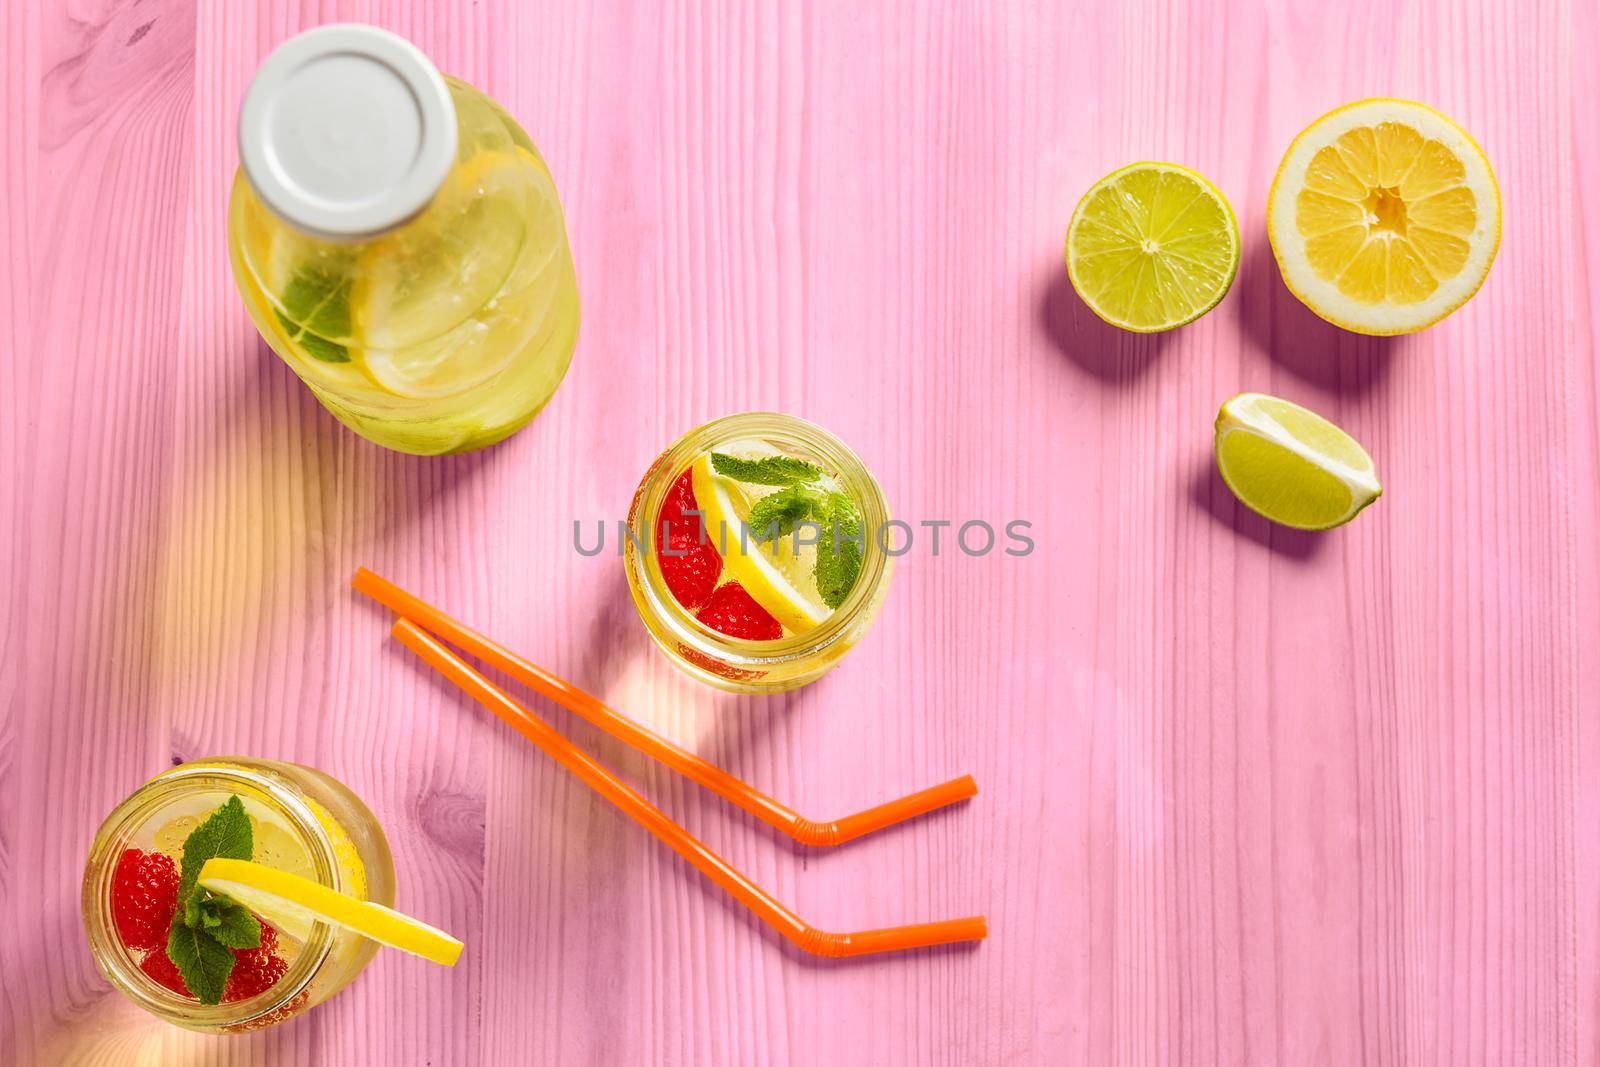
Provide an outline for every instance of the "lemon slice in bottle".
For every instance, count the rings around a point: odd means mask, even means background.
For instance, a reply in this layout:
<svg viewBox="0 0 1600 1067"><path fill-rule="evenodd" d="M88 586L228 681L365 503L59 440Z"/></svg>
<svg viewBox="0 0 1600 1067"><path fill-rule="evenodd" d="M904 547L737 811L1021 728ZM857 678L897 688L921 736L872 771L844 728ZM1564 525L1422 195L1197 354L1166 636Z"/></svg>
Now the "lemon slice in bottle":
<svg viewBox="0 0 1600 1067"><path fill-rule="evenodd" d="M1159 332L1192 322L1216 305L1230 288L1238 269L1240 250L1238 229L1232 210L1217 187L1193 170L1170 163L1140 162L1115 171L1092 187L1078 203L1068 228L1065 253L1069 277L1079 295L1095 314L1111 324L1134 332Z"/></svg>
<svg viewBox="0 0 1600 1067"><path fill-rule="evenodd" d="M197 881L207 889L232 898L295 939L305 942L317 922L327 922L382 944L452 967L464 949L461 941L425 923L375 903L346 895L301 876L250 861L214 857L204 863Z"/></svg>
<svg viewBox="0 0 1600 1067"><path fill-rule="evenodd" d="M493 331L498 301L514 278L528 233L530 178L526 155L513 151L481 151L453 171L430 206L413 223L375 242L364 253L351 295L351 308L360 361L373 381L392 394L413 399L435 398L463 392L493 377L520 354L522 346Z"/></svg>
<svg viewBox="0 0 1600 1067"><path fill-rule="evenodd" d="M1294 139L1279 166L1268 197L1268 234L1286 286L1317 315L1347 330L1378 335L1412 332L1433 324L1464 304L1482 285L1498 248L1501 224L1500 194L1487 158L1468 133L1448 117L1422 104L1395 99L1372 99L1354 102L1319 118Z"/></svg>
<svg viewBox="0 0 1600 1067"><path fill-rule="evenodd" d="M1329 529L1347 523L1382 494L1371 457L1352 437L1324 418L1292 402L1259 393L1243 393L1224 403L1216 420L1214 450L1217 466L1225 483L1241 502L1266 518L1290 527L1311 530Z"/></svg>
<svg viewBox="0 0 1600 1067"><path fill-rule="evenodd" d="M711 543L722 556L726 576L738 582L748 594L791 633L807 633L827 619L830 613L817 591L814 575L816 546L802 544L797 552L792 537L780 537L774 542L760 542L744 526L755 499L740 482L714 473L709 452L697 458L691 468L695 500L703 514L704 529Z"/></svg>

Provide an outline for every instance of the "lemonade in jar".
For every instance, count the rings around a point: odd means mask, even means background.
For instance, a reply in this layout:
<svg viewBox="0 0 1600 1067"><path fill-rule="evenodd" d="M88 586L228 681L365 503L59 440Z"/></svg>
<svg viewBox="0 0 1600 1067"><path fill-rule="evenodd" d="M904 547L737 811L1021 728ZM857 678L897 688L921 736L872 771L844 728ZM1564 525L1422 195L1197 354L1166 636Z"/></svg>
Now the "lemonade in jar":
<svg viewBox="0 0 1600 1067"><path fill-rule="evenodd" d="M693 430L667 448L645 474L633 498L623 545L629 590L648 632L673 663L697 679L736 692L778 692L805 685L831 670L869 629L885 596L894 565L887 543L889 509L878 483L850 447L820 427L786 414L755 412L723 417Z"/></svg>
<svg viewBox="0 0 1600 1067"><path fill-rule="evenodd" d="M421 52L402 38L370 26L332 24L291 38L261 65L245 97L239 123L240 159L229 204L228 241L234 279L257 329L328 410L362 436L392 449L419 454L460 452L493 444L526 424L549 400L568 370L578 330L579 301L561 207L550 171L524 130L495 102L469 85L441 75Z"/></svg>
<svg viewBox="0 0 1600 1067"><path fill-rule="evenodd" d="M188 762L169 769L138 788L106 817L90 846L82 887L82 916L92 955L102 974L137 1006L176 1026L211 1033L244 1033L286 1021L329 999L356 978L382 944L450 967L464 949L459 939L393 909L397 883L387 838L370 809L340 781L307 766L231 755Z"/></svg>

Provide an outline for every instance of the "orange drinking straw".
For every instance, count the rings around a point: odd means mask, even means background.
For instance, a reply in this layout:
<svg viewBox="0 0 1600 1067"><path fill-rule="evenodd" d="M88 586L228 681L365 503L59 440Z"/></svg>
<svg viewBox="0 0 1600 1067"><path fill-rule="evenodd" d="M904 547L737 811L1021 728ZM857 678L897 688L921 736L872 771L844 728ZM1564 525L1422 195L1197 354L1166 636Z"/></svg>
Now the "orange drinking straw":
<svg viewBox="0 0 1600 1067"><path fill-rule="evenodd" d="M985 918L973 917L849 933L826 932L810 926L717 855L601 764L476 672L447 648L408 619L399 618L393 626L393 635L443 676L628 815L800 949L819 956L845 957L985 939L987 931Z"/></svg>
<svg viewBox="0 0 1600 1067"><path fill-rule="evenodd" d="M532 663L363 567L355 573L352 587L429 632L488 663L632 747L675 770L799 842L815 846L836 845L976 795L978 787L970 774L829 823L810 820L705 760L627 718L588 693Z"/></svg>

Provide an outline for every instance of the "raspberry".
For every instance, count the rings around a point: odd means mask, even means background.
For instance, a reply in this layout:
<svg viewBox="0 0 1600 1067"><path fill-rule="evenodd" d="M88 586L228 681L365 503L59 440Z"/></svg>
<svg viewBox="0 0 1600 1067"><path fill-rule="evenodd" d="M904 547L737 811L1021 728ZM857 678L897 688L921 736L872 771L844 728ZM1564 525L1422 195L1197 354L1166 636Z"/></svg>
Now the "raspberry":
<svg viewBox="0 0 1600 1067"><path fill-rule="evenodd" d="M728 582L715 590L701 610L696 614L696 618L707 626L730 637L761 641L777 640L783 636L782 625L763 608L736 582Z"/></svg>
<svg viewBox="0 0 1600 1067"><path fill-rule="evenodd" d="M672 535L692 540L698 540L701 518L694 515L685 513L699 510L693 487L692 469L685 469L669 488L663 502L658 518L658 524L664 522ZM659 542L660 532L658 528L657 537Z"/></svg>
<svg viewBox="0 0 1600 1067"><path fill-rule="evenodd" d="M287 962L275 954L277 936L273 927L261 922L261 943L254 949L234 949L235 964L227 979L222 997L223 1002L239 1001L256 995L272 987L287 971Z"/></svg>
<svg viewBox="0 0 1600 1067"><path fill-rule="evenodd" d="M724 664L686 645L680 643L677 647L678 653L687 661L717 676L740 682L752 682L766 676L767 671L743 669Z"/></svg>
<svg viewBox="0 0 1600 1067"><path fill-rule="evenodd" d="M175 863L165 854L130 848L121 853L112 873L111 902L114 926L124 945L131 949L164 949L176 906L180 877Z"/></svg>
<svg viewBox="0 0 1600 1067"><path fill-rule="evenodd" d="M271 954L254 954L257 950L244 950L237 955L235 966L228 977L222 997L222 1002L232 1002L252 997L272 987L287 972L287 963L281 957Z"/></svg>
<svg viewBox="0 0 1600 1067"><path fill-rule="evenodd" d="M260 941L256 949L234 950L236 954L254 951L270 954L274 953L277 946L277 935L275 929L265 922L258 919L260 930Z"/></svg>
<svg viewBox="0 0 1600 1067"><path fill-rule="evenodd" d="M139 967L144 974L167 989L186 997L192 997L176 966L167 955L164 947L149 951L140 962Z"/></svg>
<svg viewBox="0 0 1600 1067"><path fill-rule="evenodd" d="M685 470L669 489L660 512L654 536L659 564L669 590L682 607L691 612L698 608L711 596L722 568L722 560L708 538L702 538L701 518L684 512L699 510L693 489L691 471Z"/></svg>

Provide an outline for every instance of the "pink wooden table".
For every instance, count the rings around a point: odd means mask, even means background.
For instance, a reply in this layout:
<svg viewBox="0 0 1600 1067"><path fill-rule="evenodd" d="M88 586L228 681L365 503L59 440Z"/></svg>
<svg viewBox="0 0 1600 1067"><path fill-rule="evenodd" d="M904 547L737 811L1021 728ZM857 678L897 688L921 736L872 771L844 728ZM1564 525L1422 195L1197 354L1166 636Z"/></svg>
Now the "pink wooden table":
<svg viewBox="0 0 1600 1067"><path fill-rule="evenodd" d="M1405 4L1296 0L948 5L593 5L516 3L9 0L4 11L0 330L0 575L5 593L0 732L0 1060L8 1064L1593 1063L1600 1061L1600 516L1595 309L1600 301L1600 18L1587 0ZM256 338L229 280L222 231L237 102L258 59L296 29L341 18L388 25L509 105L548 155L565 200L585 307L579 351L566 385L532 428L484 454L429 462L377 450L339 427ZM374 805L394 842L404 907L465 936L468 954L453 972L385 953L348 992L303 1020L250 1038L210 1039L162 1028L111 992L91 963L78 922L77 885L91 831L120 796L172 761L232 751L302 761L335 773ZM647 644L615 558L573 552L572 520L620 516L642 469L670 438L713 415L767 407L818 420L858 448L904 518L1033 522L1040 550L1029 558L907 555L876 629L837 673L787 698L731 699L681 679ZM837 929L984 911L993 935L982 947L834 964L795 954L630 823L412 662L345 582L362 562L392 576L810 814L842 813L970 770L984 791L972 804L832 852L804 852L553 708L550 716L807 918ZM1505 243L1478 299L1435 330L1387 343L1339 333L1308 314L1282 288L1263 235L1268 180L1291 134L1330 106L1372 93L1422 98L1460 119L1487 147L1505 194ZM1066 287L1059 249L1072 204L1092 179L1139 157L1184 161L1215 179L1239 212L1246 250L1240 279L1219 310L1179 333L1143 340L1101 327ZM1273 529L1237 507L1209 470L1210 423L1220 402L1243 388L1277 392L1328 413L1371 448L1388 493L1349 529L1317 537Z"/></svg>

